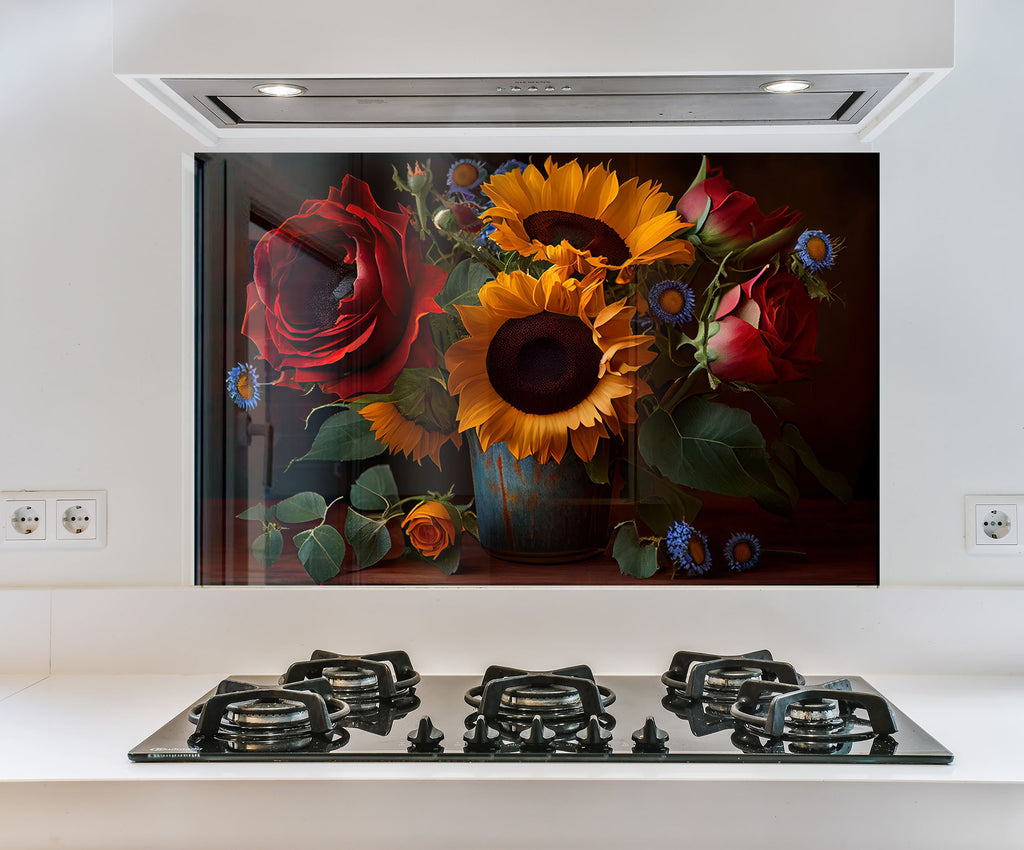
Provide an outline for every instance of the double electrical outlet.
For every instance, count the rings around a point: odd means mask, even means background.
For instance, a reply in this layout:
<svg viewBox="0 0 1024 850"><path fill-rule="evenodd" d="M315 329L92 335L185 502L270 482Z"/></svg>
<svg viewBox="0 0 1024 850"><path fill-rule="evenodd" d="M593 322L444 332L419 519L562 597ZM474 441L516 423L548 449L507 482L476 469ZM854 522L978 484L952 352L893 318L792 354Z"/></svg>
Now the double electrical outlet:
<svg viewBox="0 0 1024 850"><path fill-rule="evenodd" d="M1019 530L1019 523L1024 521L1024 495L987 496L965 496L965 542L968 553L982 555L1024 555L1024 537Z"/></svg>
<svg viewBox="0 0 1024 850"><path fill-rule="evenodd" d="M2 545L30 549L65 548L73 549L100 548L106 546L107 502L106 491L25 491L0 491L0 508L4 522Z"/></svg>

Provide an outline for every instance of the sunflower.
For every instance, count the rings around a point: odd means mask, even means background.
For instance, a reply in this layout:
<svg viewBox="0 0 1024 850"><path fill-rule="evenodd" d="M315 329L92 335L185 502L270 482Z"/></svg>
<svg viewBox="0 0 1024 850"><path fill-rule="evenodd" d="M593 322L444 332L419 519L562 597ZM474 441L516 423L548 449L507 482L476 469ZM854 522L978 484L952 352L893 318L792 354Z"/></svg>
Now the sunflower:
<svg viewBox="0 0 1024 850"><path fill-rule="evenodd" d="M517 459L533 456L538 463L562 460L570 439L575 452L583 461L593 459L600 438L621 433L622 426L636 421L635 400L651 390L635 373L656 356L648 347L653 337L632 334L631 321L635 310L621 301L606 306L600 270L580 280L567 277L567 269L553 265L537 279L519 271L501 273L479 290L480 306L457 307L470 337L455 342L446 353L450 392L459 397L458 418L460 432L475 428L483 451L503 440Z"/></svg>
<svg viewBox="0 0 1024 850"><path fill-rule="evenodd" d="M462 439L460 433L437 430L431 430L414 420L405 417L395 404L389 401L372 402L357 409L360 415L371 423L371 427L377 440L386 446L392 454L402 453L421 465L423 457L429 457L439 469L441 468L439 455L441 446L450 439L457 449L461 447Z"/></svg>
<svg viewBox="0 0 1024 850"><path fill-rule="evenodd" d="M548 261L584 275L595 269L614 270L619 284L630 281L635 267L663 260L674 265L691 265L695 252L689 241L668 238L686 225L672 208L672 198L651 180L641 184L636 176L620 186L616 173L600 165L583 169L575 160L561 167L549 157L545 163L546 177L535 165L494 175L480 189L495 205L481 213L481 218L497 228L491 239L505 250Z"/></svg>

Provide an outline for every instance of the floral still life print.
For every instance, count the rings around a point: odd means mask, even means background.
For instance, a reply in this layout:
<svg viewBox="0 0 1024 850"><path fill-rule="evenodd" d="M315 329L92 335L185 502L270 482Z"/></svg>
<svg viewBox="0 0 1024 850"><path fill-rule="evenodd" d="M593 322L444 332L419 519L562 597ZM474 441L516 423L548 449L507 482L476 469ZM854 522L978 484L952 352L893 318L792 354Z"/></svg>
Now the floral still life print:
<svg viewBox="0 0 1024 850"><path fill-rule="evenodd" d="M875 154L419 154L218 154L199 157L197 388L198 578L203 584L876 584L878 576L878 164Z"/></svg>

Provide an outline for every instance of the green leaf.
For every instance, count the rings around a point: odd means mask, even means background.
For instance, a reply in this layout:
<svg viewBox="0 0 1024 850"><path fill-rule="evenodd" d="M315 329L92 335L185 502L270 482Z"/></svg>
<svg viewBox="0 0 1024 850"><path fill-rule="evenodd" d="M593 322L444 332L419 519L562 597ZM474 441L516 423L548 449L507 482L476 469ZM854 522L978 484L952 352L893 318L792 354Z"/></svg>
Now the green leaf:
<svg viewBox="0 0 1024 850"><path fill-rule="evenodd" d="M657 554L657 543L641 543L634 521L628 521L618 525L612 554L623 574L638 578L644 579L652 577L658 571Z"/></svg>
<svg viewBox="0 0 1024 850"><path fill-rule="evenodd" d="M698 219L693 229L695 233L698 233L704 225L712 209L712 201L711 197L708 197L706 203L705 208L701 215Z"/></svg>
<svg viewBox="0 0 1024 850"><path fill-rule="evenodd" d="M697 173L687 191L691 190L701 182L707 178L707 169L708 163L707 156L703 154L700 166Z"/></svg>
<svg viewBox="0 0 1024 850"><path fill-rule="evenodd" d="M449 275L440 293L436 296L435 301L446 312L458 316L456 305L474 306L479 305L479 290L484 284L493 279L494 275L487 267L470 259L466 259L456 265Z"/></svg>
<svg viewBox="0 0 1024 850"><path fill-rule="evenodd" d="M256 559L268 567L272 566L282 553L283 549L283 536L278 529L269 529L255 539L252 544L252 553Z"/></svg>
<svg viewBox="0 0 1024 850"><path fill-rule="evenodd" d="M451 575L455 573L459 567L461 550L460 544L456 543L443 551L435 558L429 558L410 548L407 552L408 557L414 560L432 565L438 568L446 575Z"/></svg>
<svg viewBox="0 0 1024 850"><path fill-rule="evenodd" d="M635 490L632 497L637 506L638 516L656 535L664 536L675 521L685 520L693 524L702 505L701 500L691 493L682 489L666 479L654 474L644 467L638 465L635 469Z"/></svg>
<svg viewBox="0 0 1024 850"><path fill-rule="evenodd" d="M376 441L369 421L363 418L356 410L346 409L331 416L323 422L308 453L291 461L286 469L290 468L293 463L312 460L345 461L364 459L376 456L385 451L385 447Z"/></svg>
<svg viewBox="0 0 1024 850"><path fill-rule="evenodd" d="M456 416L459 402L448 392L443 375L438 368L405 368L395 382L391 395L391 401L405 418L414 421L428 430L451 432L457 430L458 425Z"/></svg>
<svg viewBox="0 0 1024 850"><path fill-rule="evenodd" d="M791 508L795 507L799 499L799 490L793 478L782 464L770 458L769 465L779 489L786 495L789 500Z"/></svg>
<svg viewBox="0 0 1024 850"><path fill-rule="evenodd" d="M361 570L374 565L384 558L390 550L392 543L386 522L376 518L367 517L350 508L347 514L345 525L345 534L355 554L357 569Z"/></svg>
<svg viewBox="0 0 1024 850"><path fill-rule="evenodd" d="M328 524L297 533L293 540L298 549L298 557L308 574L318 583L323 583L338 574L346 549L343 537L336 529Z"/></svg>
<svg viewBox="0 0 1024 850"><path fill-rule="evenodd" d="M825 488L844 504L850 503L853 496L851 485L842 474L823 467L795 424L786 422L781 429L781 444L793 450L803 464Z"/></svg>
<svg viewBox="0 0 1024 850"><path fill-rule="evenodd" d="M585 463L586 472L590 480L596 484L610 484L610 440L603 439L598 441L597 449L593 458Z"/></svg>
<svg viewBox="0 0 1024 850"><path fill-rule="evenodd" d="M443 551L437 558L430 561L446 575L452 575L457 571L460 563L461 547L457 542L456 544Z"/></svg>
<svg viewBox="0 0 1024 850"><path fill-rule="evenodd" d="M473 537L474 539L479 540L479 531L478 518L474 512L467 510L462 510L462 522L464 531Z"/></svg>
<svg viewBox="0 0 1024 850"><path fill-rule="evenodd" d="M319 494L307 491L292 496L278 503L277 508L277 517L287 523L301 523L323 519L325 515L327 507L325 499Z"/></svg>
<svg viewBox="0 0 1024 850"><path fill-rule="evenodd" d="M770 466L764 439L747 412L719 404L713 404L696 395L679 404L670 415L659 408L641 426L638 436L639 452L646 462L678 485L738 497L753 497L762 507L777 513L787 513L789 501L777 488Z"/></svg>
<svg viewBox="0 0 1024 850"><path fill-rule="evenodd" d="M268 507L262 502L249 508L236 516L238 519L250 521L257 521L265 523L272 521L275 517L275 508L272 506Z"/></svg>
<svg viewBox="0 0 1024 850"><path fill-rule="evenodd" d="M361 511L379 512L387 510L390 506L398 501L398 489L389 466L381 464L370 468L363 472L352 486L350 490L350 500L352 505Z"/></svg>
<svg viewBox="0 0 1024 850"><path fill-rule="evenodd" d="M330 409L337 409L342 410L348 407L348 403L338 402L332 402L311 408L304 421L304 427L308 429L310 421L318 412Z"/></svg>

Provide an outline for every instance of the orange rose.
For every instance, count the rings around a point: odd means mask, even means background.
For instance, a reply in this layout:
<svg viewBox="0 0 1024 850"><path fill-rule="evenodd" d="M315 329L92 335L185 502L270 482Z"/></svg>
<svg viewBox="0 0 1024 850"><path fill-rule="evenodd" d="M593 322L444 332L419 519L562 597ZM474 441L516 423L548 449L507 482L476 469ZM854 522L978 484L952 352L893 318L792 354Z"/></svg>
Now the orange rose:
<svg viewBox="0 0 1024 850"><path fill-rule="evenodd" d="M402 524L412 546L423 556L433 559L455 543L456 531L451 515L445 505L435 501L425 501L420 503L408 513Z"/></svg>

